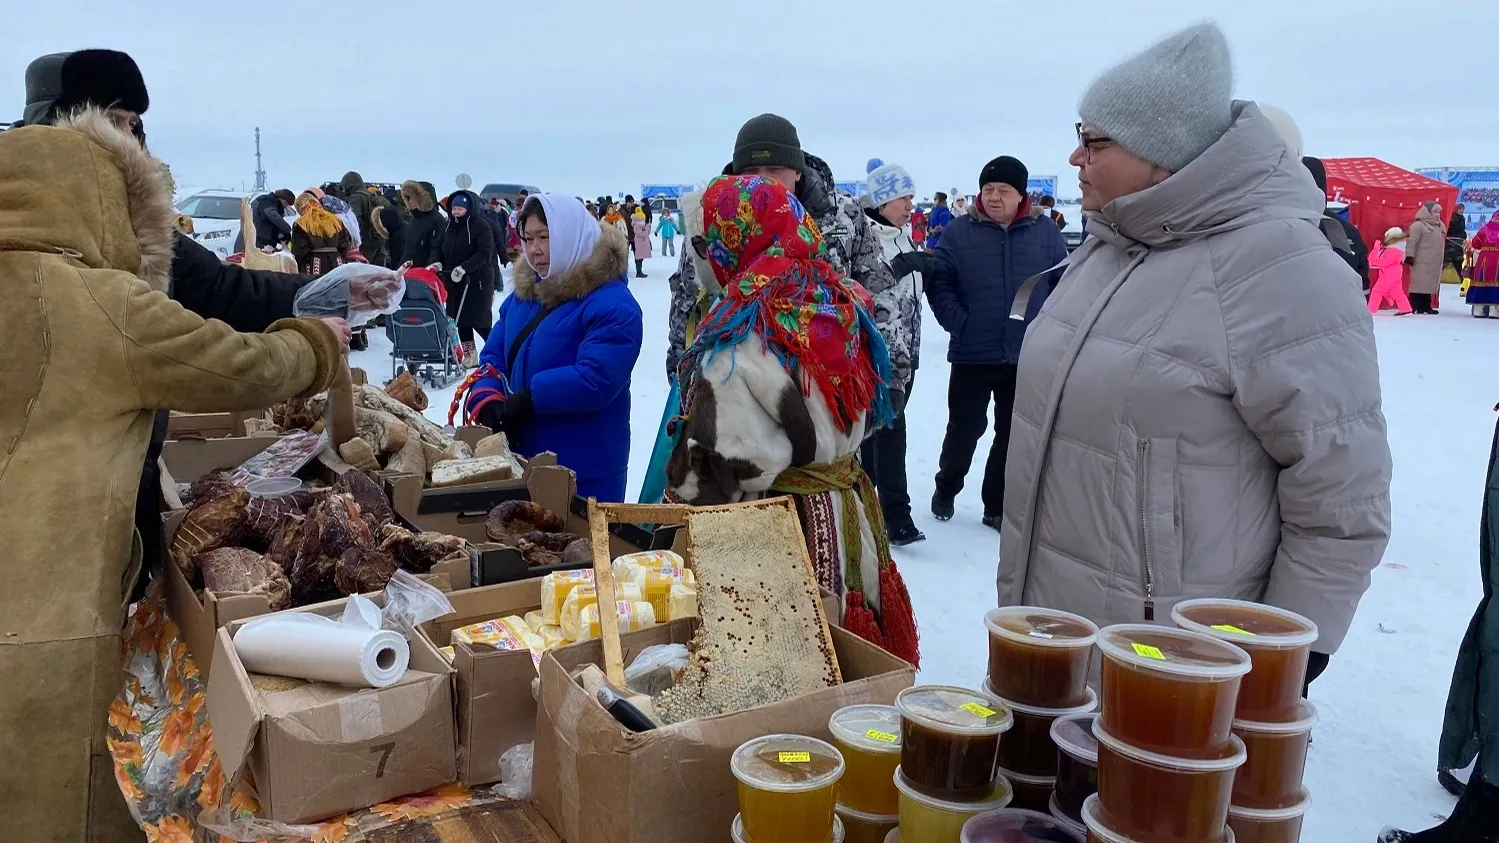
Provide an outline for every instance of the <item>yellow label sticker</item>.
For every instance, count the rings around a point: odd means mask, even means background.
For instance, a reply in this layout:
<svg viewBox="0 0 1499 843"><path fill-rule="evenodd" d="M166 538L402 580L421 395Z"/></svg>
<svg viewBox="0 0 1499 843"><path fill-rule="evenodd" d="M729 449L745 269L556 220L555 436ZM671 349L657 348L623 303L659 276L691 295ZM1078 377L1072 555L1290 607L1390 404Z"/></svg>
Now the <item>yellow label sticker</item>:
<svg viewBox="0 0 1499 843"><path fill-rule="evenodd" d="M977 703L968 703L961 706L962 709L978 716L987 718L993 716L997 713Z"/></svg>
<svg viewBox="0 0 1499 843"><path fill-rule="evenodd" d="M1159 648L1152 646L1139 643L1133 643L1133 648L1137 655L1147 658L1164 661L1168 659Z"/></svg>
<svg viewBox="0 0 1499 843"><path fill-rule="evenodd" d="M1224 632L1235 634L1250 636L1255 634L1248 631L1229 624L1218 624L1211 627L1213 629Z"/></svg>
<svg viewBox="0 0 1499 843"><path fill-rule="evenodd" d="M778 753L778 759L780 763L810 763L811 757L810 752L793 752L783 751Z"/></svg>
<svg viewBox="0 0 1499 843"><path fill-rule="evenodd" d="M872 729L866 732L866 737L874 740L894 744L900 739L897 735Z"/></svg>

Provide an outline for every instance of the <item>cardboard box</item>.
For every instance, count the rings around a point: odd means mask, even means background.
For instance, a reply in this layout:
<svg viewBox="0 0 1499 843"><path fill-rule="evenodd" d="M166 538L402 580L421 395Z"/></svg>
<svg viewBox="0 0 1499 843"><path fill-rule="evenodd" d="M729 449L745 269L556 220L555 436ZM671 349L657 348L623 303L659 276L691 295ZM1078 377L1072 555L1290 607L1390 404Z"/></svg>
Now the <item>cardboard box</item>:
<svg viewBox="0 0 1499 843"><path fill-rule="evenodd" d="M265 596L236 593L197 592L170 558L162 560L167 607L195 659L205 680L210 677L216 631L232 621L251 618L271 612ZM176 490L177 482L189 482L209 473L233 468L262 451L276 440L272 437L169 441L163 446L161 484L166 509L163 519L163 548L170 548L177 530L186 514ZM466 588L471 580L470 564L466 559L436 565L426 578L441 586L446 582L448 590ZM314 462L304 473L327 472L319 463ZM322 476L329 483L336 478Z"/></svg>
<svg viewBox="0 0 1499 843"><path fill-rule="evenodd" d="M435 488L426 488L424 477L395 473L385 473L394 509L403 517L415 523L424 515L433 515L481 507L487 499L496 501L484 508L486 512L499 502L512 499L515 493L523 493L527 487L527 479L532 468L557 465L556 455L547 451L528 460L515 455L523 470L522 478ZM472 446L493 433L487 428L471 426L458 427L454 437Z"/></svg>
<svg viewBox="0 0 1499 843"><path fill-rule="evenodd" d="M513 746L531 742L535 734L536 705L531 686L538 673L530 651L506 651L483 645L471 646L460 642L454 645L454 668L456 672L456 721L458 740L458 780L468 785L499 781L501 755ZM531 579L518 582L477 588L448 595L456 612L424 625L424 631L439 647L448 645L453 629L507 615L521 616L540 607L540 579Z"/></svg>
<svg viewBox="0 0 1499 843"><path fill-rule="evenodd" d="M187 413L172 411L169 416L167 440L243 437L247 435L245 420L264 417L264 411L238 411L218 413Z"/></svg>
<svg viewBox="0 0 1499 843"><path fill-rule="evenodd" d="M397 684L377 690L312 682L287 691L265 693L256 689L233 647L233 637L245 622L236 619L217 632L214 658L220 669L207 684L206 701L216 749L228 777L246 768L252 773L263 816L274 821L294 824L312 822L454 781L453 670L423 633L411 636L410 670ZM337 618L347 601L337 601L303 609Z"/></svg>
<svg viewBox="0 0 1499 843"><path fill-rule="evenodd" d="M693 843L725 839L738 807L736 781L730 771L730 756L745 741L771 733L791 733L829 739L828 718L840 707L863 703L891 704L899 691L914 684L913 667L838 627L830 630L845 684L768 706L638 733L628 732L570 677L571 671L590 663L602 665L602 642L586 642L549 653L542 661L541 698L536 728L533 800L551 826L567 843L615 843L628 840L649 840L653 843ZM626 665L648 645L688 642L695 621L682 620L621 636Z"/></svg>
<svg viewBox="0 0 1499 843"><path fill-rule="evenodd" d="M405 474L388 478L391 500L405 503L406 512L397 504L396 511L420 529L464 538L480 550L477 585L491 585L539 577L555 571L590 567L588 563L530 568L517 551L490 542L485 524L489 512L497 505L511 500L531 500L564 518L566 532L588 537L587 500L577 497L575 475L564 467L539 464L545 454L532 461L524 482L518 485L506 483L422 490L418 479ZM655 533L634 525L610 525L612 557L654 547Z"/></svg>

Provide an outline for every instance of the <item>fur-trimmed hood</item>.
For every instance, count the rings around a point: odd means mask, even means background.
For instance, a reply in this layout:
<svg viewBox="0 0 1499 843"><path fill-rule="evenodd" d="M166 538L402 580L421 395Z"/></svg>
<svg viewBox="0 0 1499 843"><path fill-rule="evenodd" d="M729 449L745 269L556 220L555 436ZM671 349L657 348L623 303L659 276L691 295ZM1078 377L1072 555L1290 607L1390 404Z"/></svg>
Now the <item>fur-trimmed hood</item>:
<svg viewBox="0 0 1499 843"><path fill-rule="evenodd" d="M51 126L31 126L0 133L0 251L28 251L68 255L90 267L121 270L134 274L161 292L169 288L175 218L161 162L151 156L133 136L117 129L101 109L85 108Z"/></svg>
<svg viewBox="0 0 1499 843"><path fill-rule="evenodd" d="M541 280L527 261L523 259L516 262L513 277L516 296L522 299L535 299L550 307L572 300L582 299L603 285L626 275L629 262L629 247L625 236L615 225L601 225L602 234L589 257L556 278Z"/></svg>
<svg viewBox="0 0 1499 843"><path fill-rule="evenodd" d="M400 190L401 195L408 209L414 212L431 212L435 207L435 198L420 182L409 180L402 183Z"/></svg>

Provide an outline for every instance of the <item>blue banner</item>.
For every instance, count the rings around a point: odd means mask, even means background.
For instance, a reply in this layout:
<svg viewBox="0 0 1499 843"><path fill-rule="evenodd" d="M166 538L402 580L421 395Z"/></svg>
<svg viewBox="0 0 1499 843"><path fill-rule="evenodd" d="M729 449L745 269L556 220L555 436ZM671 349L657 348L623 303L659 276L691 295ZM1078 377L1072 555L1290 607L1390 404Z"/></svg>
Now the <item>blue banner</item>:
<svg viewBox="0 0 1499 843"><path fill-rule="evenodd" d="M1057 176L1031 176L1025 186L1026 192L1030 194L1032 202L1040 202L1042 196L1049 196L1055 198L1057 194Z"/></svg>
<svg viewBox="0 0 1499 843"><path fill-rule="evenodd" d="M1458 202L1464 205L1467 229L1470 235L1489 220L1499 209L1499 168L1431 168L1416 170L1419 175L1459 187Z"/></svg>

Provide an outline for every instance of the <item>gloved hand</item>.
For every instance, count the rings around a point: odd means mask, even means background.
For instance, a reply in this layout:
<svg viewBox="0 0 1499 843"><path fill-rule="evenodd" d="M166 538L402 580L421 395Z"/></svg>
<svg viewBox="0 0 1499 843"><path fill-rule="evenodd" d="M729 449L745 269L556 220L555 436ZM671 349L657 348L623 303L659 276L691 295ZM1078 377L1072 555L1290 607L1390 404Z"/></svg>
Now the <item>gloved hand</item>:
<svg viewBox="0 0 1499 843"><path fill-rule="evenodd" d="M497 433L502 431L503 425L504 401L491 401L480 408L478 419L479 423L493 432Z"/></svg>
<svg viewBox="0 0 1499 843"><path fill-rule="evenodd" d="M521 391L510 396L503 402L502 427L504 431L512 435L528 425L534 419L536 414L532 399L528 391Z"/></svg>
<svg viewBox="0 0 1499 843"><path fill-rule="evenodd" d="M901 279L914 272L926 272L931 255L921 252L903 252L890 261L891 270L897 279Z"/></svg>
<svg viewBox="0 0 1499 843"><path fill-rule="evenodd" d="M453 269L450 274L451 280L455 283L460 283L467 273L461 265Z"/></svg>
<svg viewBox="0 0 1499 843"><path fill-rule="evenodd" d="M1414 258L1410 256L1406 256L1403 262L1406 266L1414 266Z"/></svg>

